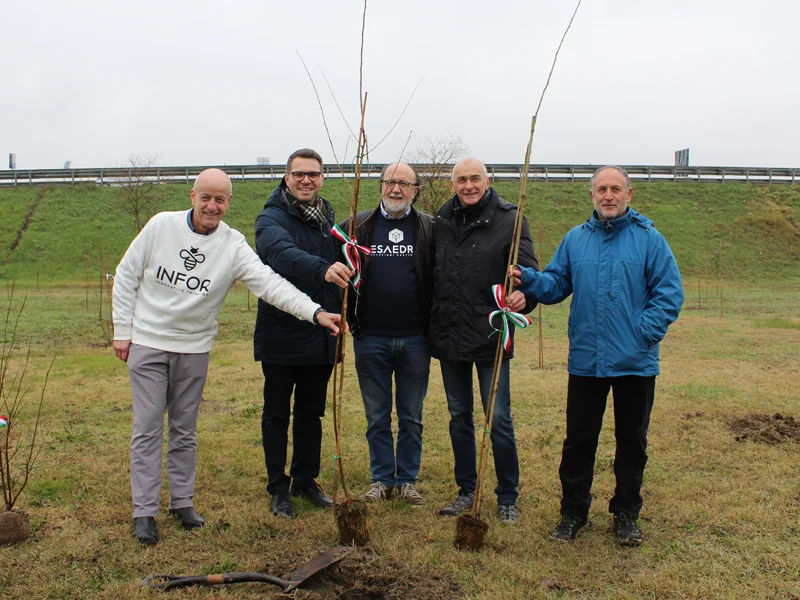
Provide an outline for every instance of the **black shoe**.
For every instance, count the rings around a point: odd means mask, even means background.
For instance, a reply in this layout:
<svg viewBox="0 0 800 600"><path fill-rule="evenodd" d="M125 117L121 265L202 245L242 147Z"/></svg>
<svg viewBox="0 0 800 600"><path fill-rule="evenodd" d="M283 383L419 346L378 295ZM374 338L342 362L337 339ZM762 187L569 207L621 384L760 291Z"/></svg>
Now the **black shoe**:
<svg viewBox="0 0 800 600"><path fill-rule="evenodd" d="M169 509L168 514L177 518L183 527L183 528L188 530L202 527L205 522L204 518L195 511L193 507L182 507L184 508L173 509Z"/></svg>
<svg viewBox="0 0 800 600"><path fill-rule="evenodd" d="M588 517L580 517L564 514L554 530L549 533L549 538L554 540L571 542L575 540L580 529L588 523Z"/></svg>
<svg viewBox="0 0 800 600"><path fill-rule="evenodd" d="M296 486L293 484L290 492L292 497L304 497L316 506L323 508L330 508L333 503L332 498L324 494L323 490L316 482L312 481L311 485L303 486Z"/></svg>
<svg viewBox="0 0 800 600"><path fill-rule="evenodd" d="M466 495L458 495L456 499L449 505L443 508L438 512L439 516L458 516L472 510L474 499L474 492Z"/></svg>
<svg viewBox="0 0 800 600"><path fill-rule="evenodd" d="M274 515L289 518L295 518L296 514L288 492L280 492L273 495L271 503L271 510Z"/></svg>
<svg viewBox="0 0 800 600"><path fill-rule="evenodd" d="M158 536L157 529L154 517L135 517L134 519L133 532L135 537L140 544L151 545L156 544L158 540Z"/></svg>
<svg viewBox="0 0 800 600"><path fill-rule="evenodd" d="M628 513L624 512L614 513L613 523L613 527L616 537L618 543L623 546L637 546L641 544L643 539L641 531L638 526L635 518Z"/></svg>

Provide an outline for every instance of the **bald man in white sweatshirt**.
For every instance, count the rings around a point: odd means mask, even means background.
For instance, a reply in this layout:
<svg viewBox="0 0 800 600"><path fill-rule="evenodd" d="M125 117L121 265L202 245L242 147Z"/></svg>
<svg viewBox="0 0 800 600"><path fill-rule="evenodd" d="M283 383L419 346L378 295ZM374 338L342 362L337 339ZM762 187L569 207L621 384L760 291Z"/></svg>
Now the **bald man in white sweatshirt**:
<svg viewBox="0 0 800 600"><path fill-rule="evenodd" d="M238 279L258 297L295 317L327 327L337 334L340 317L327 312L261 261L242 234L221 221L233 197L230 178L220 169L208 169L200 173L190 193L192 206L189 211L163 212L154 216L134 239L117 268L113 292L114 354L128 364L132 390L133 414L130 473L133 503L134 537L143 544L155 544L158 539L155 517L159 514L164 413L168 416L167 474L170 491L169 511L187 530L202 526L205 520L193 509L197 417L209 362L209 352L217 330L216 318L228 292Z"/></svg>

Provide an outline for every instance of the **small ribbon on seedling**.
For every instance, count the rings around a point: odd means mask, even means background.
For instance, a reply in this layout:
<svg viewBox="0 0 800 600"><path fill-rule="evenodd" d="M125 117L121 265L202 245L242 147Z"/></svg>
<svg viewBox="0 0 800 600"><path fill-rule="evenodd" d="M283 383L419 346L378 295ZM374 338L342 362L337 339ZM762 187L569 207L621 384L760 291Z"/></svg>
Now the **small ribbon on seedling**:
<svg viewBox="0 0 800 600"><path fill-rule="evenodd" d="M505 291L504 286L499 284L492 286L492 290L495 301L499 309L489 314L488 318L490 326L495 330L488 336L490 337L496 333L501 333L503 349L508 353L511 349L511 329L509 326L509 320L514 327L525 328L532 324L532 321L525 315L511 311L506 305L505 298ZM492 321L498 315L502 316L502 329L495 328Z"/></svg>
<svg viewBox="0 0 800 600"><path fill-rule="evenodd" d="M4 416L5 415L0 415L0 428L5 427L8 423L8 417Z"/></svg>
<svg viewBox="0 0 800 600"><path fill-rule="evenodd" d="M361 261L360 254L369 255L373 252L369 247L359 245L350 238L338 225L334 225L331 232L336 238L343 242L342 250L347 266L356 273L350 281L357 293L361 280Z"/></svg>

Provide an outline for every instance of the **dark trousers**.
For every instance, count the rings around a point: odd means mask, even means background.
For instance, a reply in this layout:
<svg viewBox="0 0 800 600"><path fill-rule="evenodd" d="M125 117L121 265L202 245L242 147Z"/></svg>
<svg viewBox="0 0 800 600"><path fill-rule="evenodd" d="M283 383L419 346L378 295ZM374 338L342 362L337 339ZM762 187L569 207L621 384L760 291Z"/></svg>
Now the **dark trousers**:
<svg viewBox="0 0 800 600"><path fill-rule="evenodd" d="M584 518L589 512L596 451L609 389L613 390L616 448L614 467L616 482L615 493L609 504L609 512L627 512L637 519L642 506L641 490L644 470L648 458L646 452L648 427L654 399L655 377L625 376L610 378L585 377L569 374L567 412L567 435L564 443L559 473L562 487L561 513Z"/></svg>
<svg viewBox="0 0 800 600"><path fill-rule="evenodd" d="M332 371L333 365L305 366L290 366L262 363L262 371L264 375L264 401L261 424L263 446L268 477L267 490L271 495L288 491L293 480L293 487L302 488L312 484L319 474L322 433L321 419L325 412L327 384ZM290 416L290 402L294 389L294 404L292 428L293 438L292 460L289 477L284 473L287 460L288 431Z"/></svg>
<svg viewBox="0 0 800 600"><path fill-rule="evenodd" d="M460 495L474 493L477 484L476 447L473 408L474 403L473 386L473 363L478 375L480 393L485 416L490 392L493 362L460 362L441 359L440 364L450 417L449 429L455 462L454 472ZM490 435L498 484L495 490L498 504L515 504L518 498L519 466L515 435L510 405L510 375L509 360L502 360L494 412Z"/></svg>

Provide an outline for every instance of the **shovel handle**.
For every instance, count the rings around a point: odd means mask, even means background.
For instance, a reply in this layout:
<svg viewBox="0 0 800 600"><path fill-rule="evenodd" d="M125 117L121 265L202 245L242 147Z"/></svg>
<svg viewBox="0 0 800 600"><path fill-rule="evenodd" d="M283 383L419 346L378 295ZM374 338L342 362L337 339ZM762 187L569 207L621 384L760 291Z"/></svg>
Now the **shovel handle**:
<svg viewBox="0 0 800 600"><path fill-rule="evenodd" d="M288 588L294 583L265 573L249 572L232 573L192 576L150 575L142 581L141 586L153 589L170 590L195 585L217 585L248 582L259 582L270 583L284 589Z"/></svg>

